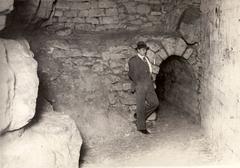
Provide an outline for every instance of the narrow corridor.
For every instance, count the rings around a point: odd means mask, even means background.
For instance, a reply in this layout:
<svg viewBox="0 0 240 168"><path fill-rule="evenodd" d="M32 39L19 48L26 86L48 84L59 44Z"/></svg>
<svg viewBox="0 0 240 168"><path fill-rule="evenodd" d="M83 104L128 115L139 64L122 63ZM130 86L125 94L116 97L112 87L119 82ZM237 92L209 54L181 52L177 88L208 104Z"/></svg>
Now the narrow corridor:
<svg viewBox="0 0 240 168"><path fill-rule="evenodd" d="M152 134L148 136L140 134L134 129L130 135L126 135L117 141L114 141L108 144L103 144L99 146L87 149L86 151L86 155L82 157L81 166L82 168L95 167L109 167L136 166L140 167L153 166L195 166L210 165L216 163L216 159L209 146L208 141L204 136L202 130L199 125L196 125L188 115L183 113L164 101L161 105L158 121L154 124L149 125Z"/></svg>

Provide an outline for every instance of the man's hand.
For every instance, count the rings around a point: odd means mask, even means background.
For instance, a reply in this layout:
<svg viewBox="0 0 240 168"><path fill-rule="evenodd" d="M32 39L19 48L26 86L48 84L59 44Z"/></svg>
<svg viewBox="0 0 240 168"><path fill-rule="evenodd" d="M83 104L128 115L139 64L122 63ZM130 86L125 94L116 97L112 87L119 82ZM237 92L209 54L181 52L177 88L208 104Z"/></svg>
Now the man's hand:
<svg viewBox="0 0 240 168"><path fill-rule="evenodd" d="M133 94L134 94L136 90L134 89L136 88L131 88L130 92Z"/></svg>

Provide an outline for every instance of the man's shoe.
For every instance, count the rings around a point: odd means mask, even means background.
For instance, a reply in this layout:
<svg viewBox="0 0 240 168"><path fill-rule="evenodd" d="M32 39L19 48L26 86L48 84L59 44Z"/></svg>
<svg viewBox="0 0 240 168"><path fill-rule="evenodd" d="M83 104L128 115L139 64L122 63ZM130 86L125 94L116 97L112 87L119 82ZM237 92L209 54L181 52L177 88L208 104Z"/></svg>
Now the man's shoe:
<svg viewBox="0 0 240 168"><path fill-rule="evenodd" d="M149 134L151 133L147 130L140 130L138 131L144 134Z"/></svg>

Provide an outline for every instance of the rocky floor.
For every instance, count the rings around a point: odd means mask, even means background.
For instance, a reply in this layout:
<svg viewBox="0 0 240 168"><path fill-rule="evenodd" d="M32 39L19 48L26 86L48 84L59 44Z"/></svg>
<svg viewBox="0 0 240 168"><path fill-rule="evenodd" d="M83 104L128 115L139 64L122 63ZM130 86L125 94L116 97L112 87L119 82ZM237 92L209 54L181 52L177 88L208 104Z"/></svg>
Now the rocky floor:
<svg viewBox="0 0 240 168"><path fill-rule="evenodd" d="M122 139L106 144L99 145L99 146L86 149L81 161L80 168L97 167L123 167L127 166L129 167L168 166L196 166L211 165L216 163L216 159L215 156L211 150L206 137L204 137L202 130L199 125L194 124L188 116L182 113L174 107L166 103L161 106L159 118L156 123L148 125L152 133L151 135L143 135L135 131L130 134L126 134Z"/></svg>

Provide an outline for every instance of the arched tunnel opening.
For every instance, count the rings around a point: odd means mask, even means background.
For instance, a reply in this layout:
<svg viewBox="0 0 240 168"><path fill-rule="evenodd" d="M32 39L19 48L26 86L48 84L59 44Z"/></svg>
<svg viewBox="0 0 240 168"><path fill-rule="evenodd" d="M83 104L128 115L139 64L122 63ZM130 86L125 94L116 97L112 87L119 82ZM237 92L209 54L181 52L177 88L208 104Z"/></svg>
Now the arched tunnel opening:
<svg viewBox="0 0 240 168"><path fill-rule="evenodd" d="M160 64L160 68L159 72L156 76L155 85L156 83L156 92L161 103L162 102L166 102L178 108L181 113L187 114L191 117L193 121L200 124L200 113L197 108L198 104L198 82L194 73L194 70L192 66L188 61L188 60L180 56L172 55L165 60Z"/></svg>
<svg viewBox="0 0 240 168"><path fill-rule="evenodd" d="M234 74L238 74L238 60L235 43L237 40L233 34L237 34L239 30L229 29L229 25L237 24L235 19L229 16L238 16L237 10L227 10L231 8L239 9L239 2L235 2L231 5L224 1L211 3L203 0L170 1L154 0L115 1L111 0L86 0L82 1L74 0L2 0L0 4L0 57L0 101L0 150L2 155L0 159L0 167L16 168L18 164L22 167L70 167L127 166L169 166L210 165L230 160L239 161L239 149L235 147L238 141L239 130L238 121L239 87ZM131 84L128 74L129 69L128 62L131 57L136 56L136 43L143 40L149 48L147 55L152 66L152 72L160 105L156 114L157 119L153 114L146 123L151 135L145 135L137 130L134 115L136 111L136 94L131 94ZM17 159L13 163L12 158Z"/></svg>

